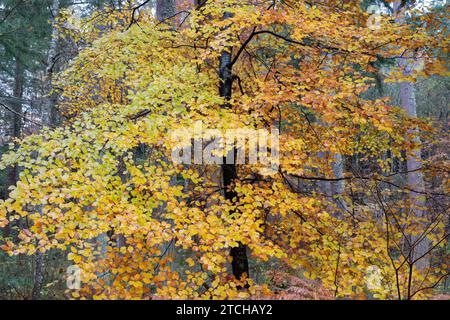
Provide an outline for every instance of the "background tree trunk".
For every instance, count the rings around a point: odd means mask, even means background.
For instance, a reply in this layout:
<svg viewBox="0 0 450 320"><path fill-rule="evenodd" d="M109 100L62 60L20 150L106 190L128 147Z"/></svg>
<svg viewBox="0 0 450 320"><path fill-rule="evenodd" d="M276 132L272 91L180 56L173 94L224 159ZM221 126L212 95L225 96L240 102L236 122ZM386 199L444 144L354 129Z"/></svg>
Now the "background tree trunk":
<svg viewBox="0 0 450 320"><path fill-rule="evenodd" d="M55 70L55 65L58 58L58 54L57 50L58 46L59 31L56 25L55 19L59 13L60 7L59 0L54 0L51 7L51 11L52 21L51 19L52 31L49 49L47 57L46 77L45 90L47 95L46 100L46 110L48 113L47 124L51 126L57 125L58 121L58 114L56 106L58 100L58 96L56 93L52 92L53 88L53 74Z"/></svg>
<svg viewBox="0 0 450 320"><path fill-rule="evenodd" d="M413 152L413 155L407 157L407 179L409 188L413 190L409 194L410 205L415 216L419 217L423 217L426 213L423 209L426 205L425 195L421 193L425 191L424 179L421 171L419 170L421 166L421 150L418 149ZM404 81L400 83L400 96L401 106L410 117L417 117L415 93L414 83ZM410 262L423 255L427 252L430 243L426 238L419 241L420 236L411 236L409 240L411 244L407 249L410 254L409 258ZM404 75L411 74L415 61L410 59L409 61L403 57L396 60L398 65L402 69ZM397 16L396 21L403 24L406 23L404 17L400 15L401 6L401 2L394 2L394 11ZM424 257L414 264L419 269L424 269L428 267L429 263L429 257ZM420 143L419 133L414 129L414 138L415 142Z"/></svg>
<svg viewBox="0 0 450 320"><path fill-rule="evenodd" d="M51 22L52 30L49 49L47 57L47 64L45 78L45 85L44 85L46 94L45 107L47 115L45 123L50 126L56 126L58 122L58 114L56 106L58 98L57 94L53 92L53 75L55 66L57 59L57 52L59 32L56 23L55 19L59 13L60 6L59 5L59 0L54 0L51 6ZM36 300L40 298L42 288L44 279L45 259L44 255L41 251L37 250L35 254L34 269L34 278L33 287L31 295L31 300Z"/></svg>
<svg viewBox="0 0 450 320"><path fill-rule="evenodd" d="M10 134L11 138L20 138L22 133L22 129L23 123L22 118L23 114L22 105L21 99L23 98L24 78L24 69L19 57L15 56L14 83L13 94L14 100L11 106L11 123ZM19 167L15 165L7 169L6 176L6 186L4 186L6 198L8 195L8 190L9 186L15 185L18 179L19 173ZM10 237L11 227L12 226L8 225L3 228L3 237Z"/></svg>
<svg viewBox="0 0 450 320"><path fill-rule="evenodd" d="M159 21L162 21L174 15L175 15L176 11L175 0L157 0L156 3L156 16Z"/></svg>
<svg viewBox="0 0 450 320"><path fill-rule="evenodd" d="M32 300L36 300L40 298L40 296L43 284L44 276L44 254L38 250L35 254L34 275L33 286L32 290L31 297Z"/></svg>

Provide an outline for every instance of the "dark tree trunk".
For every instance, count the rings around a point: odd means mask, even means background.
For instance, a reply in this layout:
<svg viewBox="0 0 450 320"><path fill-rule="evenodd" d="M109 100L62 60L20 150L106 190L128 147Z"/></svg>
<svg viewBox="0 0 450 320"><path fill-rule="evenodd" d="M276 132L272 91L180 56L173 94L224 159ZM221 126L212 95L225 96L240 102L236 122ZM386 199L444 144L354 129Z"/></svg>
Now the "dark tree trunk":
<svg viewBox="0 0 450 320"><path fill-rule="evenodd" d="M50 126L56 126L58 123L58 111L56 107L58 100L58 94L52 92L53 88L53 77L57 56L57 52L59 31L55 23L55 17L59 14L60 8L59 0L54 0L50 8L52 19L52 31L49 50L47 57L47 61L45 85L45 90L47 95L45 100L45 104L48 114L45 122ZM41 292L43 286L45 262L44 253L38 250L35 254L34 275L34 279L31 297L32 300L36 300L40 298Z"/></svg>
<svg viewBox="0 0 450 320"><path fill-rule="evenodd" d="M21 61L16 56L15 61L15 76L14 83L13 96L18 100L13 103L13 107L12 136L16 138L20 137L22 132L22 104L20 101L23 97L23 77L24 73Z"/></svg>
<svg viewBox="0 0 450 320"><path fill-rule="evenodd" d="M31 298L32 300L36 300L40 298L40 294L42 289L44 277L44 254L38 250L35 255L34 277L33 290L32 288Z"/></svg>
<svg viewBox="0 0 450 320"><path fill-rule="evenodd" d="M220 83L219 92L221 97L225 97L226 101L230 99L232 94L232 71L230 67L231 61L231 50L227 51L223 51L220 58L219 65L219 73ZM231 249L229 254L232 258L232 272L236 279L241 279L245 273L245 275L249 276L249 270L247 254L247 247L241 243L238 243L238 246ZM233 189L232 183L238 178L236 164L234 163L231 164L227 163L225 157L222 166L222 175L225 199L232 201L237 201L237 194ZM225 12L224 19L230 18L231 14ZM221 107L226 108L230 106L226 103ZM229 151L236 153L236 150Z"/></svg>
<svg viewBox="0 0 450 320"><path fill-rule="evenodd" d="M23 81L24 73L22 64L18 57L15 58L14 82L13 95L15 99L11 106L11 125L10 134L12 138L20 138L22 133L22 105L21 100L23 97ZM8 187L16 184L19 174L19 169L17 165L15 165L7 169L6 178L6 184L4 187L5 191L5 198L9 197L8 196ZM3 237L10 237L11 228L9 224L3 228Z"/></svg>

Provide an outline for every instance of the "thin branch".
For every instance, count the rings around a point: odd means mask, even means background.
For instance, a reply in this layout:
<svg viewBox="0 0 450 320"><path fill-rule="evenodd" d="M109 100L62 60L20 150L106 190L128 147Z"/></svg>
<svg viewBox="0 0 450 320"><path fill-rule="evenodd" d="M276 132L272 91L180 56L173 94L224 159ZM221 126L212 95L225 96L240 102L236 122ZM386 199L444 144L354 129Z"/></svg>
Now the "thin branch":
<svg viewBox="0 0 450 320"><path fill-rule="evenodd" d="M10 108L4 104L0 102L0 105L4 107L7 110L18 116L22 117L25 120L35 124L43 127L46 126L44 123L31 119L20 113ZM56 128L50 125L48 125L52 128Z"/></svg>
<svg viewBox="0 0 450 320"><path fill-rule="evenodd" d="M415 295L419 292L422 291L435 288L441 281L443 279L449 275L450 275L450 272L447 272L447 273L441 276L434 284L434 285L422 288L417 290L413 293L411 294L409 298L411 299Z"/></svg>
<svg viewBox="0 0 450 320"><path fill-rule="evenodd" d="M12 9L7 12L5 16L4 16L0 22L0 24L1 24L7 20L9 16L13 13L13 11L23 3L23 0L22 0L18 2Z"/></svg>
<svg viewBox="0 0 450 320"><path fill-rule="evenodd" d="M132 9L131 20L129 26L128 25L127 30L132 26L132 24L136 22L135 18L135 14L140 8L144 6L152 0L146 0L140 4Z"/></svg>

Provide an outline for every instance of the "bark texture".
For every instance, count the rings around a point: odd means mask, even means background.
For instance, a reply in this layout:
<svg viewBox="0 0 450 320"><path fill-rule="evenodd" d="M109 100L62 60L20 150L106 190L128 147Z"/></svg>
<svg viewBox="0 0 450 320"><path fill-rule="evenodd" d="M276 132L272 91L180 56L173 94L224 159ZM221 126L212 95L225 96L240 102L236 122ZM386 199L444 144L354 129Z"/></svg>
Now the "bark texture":
<svg viewBox="0 0 450 320"><path fill-rule="evenodd" d="M22 120L23 115L22 104L21 99L23 98L24 78L24 70L23 65L19 57L15 56L14 83L13 94L14 100L11 105L10 120L11 121L10 134L11 138L20 138L22 134L23 118ZM19 177L19 168L16 163L14 166L8 168L6 174L6 183L4 187L5 198L7 198L9 192L7 187L15 185ZM3 228L3 237L9 237L11 232L11 225L9 224Z"/></svg>
<svg viewBox="0 0 450 320"><path fill-rule="evenodd" d="M418 217L422 217L427 214L422 208L426 208L426 199L424 195L425 187L423 176L420 170L421 150L417 148L412 155L407 157L407 177L408 185L411 190L409 193L409 198L413 212ZM405 81L400 83L400 96L401 106L407 113L410 117L417 117L415 93L414 83ZM427 238L420 240L421 235L417 236L410 236L409 242L406 249L409 254L409 261L411 262L422 256L428 251L430 243ZM413 68L415 63L414 59L399 58L397 61L398 66L403 70L404 75L410 74ZM401 1L394 3L394 11L397 15L396 22L404 24L406 20L400 15ZM415 267L422 270L428 267L430 257L426 256L415 263ZM417 130L413 130L415 142L420 143L420 139Z"/></svg>
<svg viewBox="0 0 450 320"><path fill-rule="evenodd" d="M219 63L219 73L220 83L219 90L220 96L228 100L232 97L232 82L233 80L231 66L231 48L222 52ZM230 255L232 258L232 272L236 279L241 279L245 275L249 276L249 270L247 254L247 247L239 242L237 247L231 248ZM226 158L224 158L222 166L222 183L223 183L225 199L230 201L237 200L237 194L234 190L232 184L238 178L236 164L234 163L230 164L226 162ZM224 19L231 17L230 13L224 13ZM226 103L221 107L226 108L230 106ZM236 150L229 151L236 154ZM236 157L234 157L234 161L236 161Z"/></svg>
<svg viewBox="0 0 450 320"><path fill-rule="evenodd" d="M50 126L56 126L58 122L58 112L56 106L58 99L58 95L53 92L53 75L57 58L57 52L59 32L55 22L55 18L59 13L60 5L59 0L54 0L50 8L52 19L51 18L52 31L47 59L47 64L45 78L45 90L46 94L45 105L45 110L47 115L45 123ZM42 287L43 287L45 263L44 253L38 250L35 255L34 268L34 279L31 297L32 300L37 300L40 298Z"/></svg>
<svg viewBox="0 0 450 320"><path fill-rule="evenodd" d="M48 125L53 126L57 125L58 121L58 114L56 106L58 99L58 95L53 92L53 75L55 70L55 66L58 58L58 51L57 53L58 45L59 31L56 25L55 21L55 17L59 14L60 6L59 0L54 0L51 7L51 12L52 18L51 22L52 26L52 32L51 36L49 49L47 57L46 77L45 90L47 95L46 102L46 111L48 115L46 123Z"/></svg>
<svg viewBox="0 0 450 320"><path fill-rule="evenodd" d="M162 21L175 15L176 11L175 0L157 0L156 3L156 16L159 21Z"/></svg>

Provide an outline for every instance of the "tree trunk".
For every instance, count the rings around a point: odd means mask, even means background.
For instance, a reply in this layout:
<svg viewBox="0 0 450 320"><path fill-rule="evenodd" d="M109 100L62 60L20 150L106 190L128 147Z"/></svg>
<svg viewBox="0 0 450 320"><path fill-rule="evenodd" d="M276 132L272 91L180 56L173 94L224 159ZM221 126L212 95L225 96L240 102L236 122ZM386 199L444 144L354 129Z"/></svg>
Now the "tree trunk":
<svg viewBox="0 0 450 320"><path fill-rule="evenodd" d="M13 138L20 138L22 133L22 106L21 99L23 98L24 74L22 63L18 57L15 57L14 83L13 94L15 100L11 106L12 111L11 114L11 123L10 136ZM17 164L7 169L6 176L6 185L4 186L6 199L8 195L8 187L15 185L18 179L19 173L19 168ZM3 228L3 237L9 237L11 232L11 227L9 223L8 225Z"/></svg>
<svg viewBox="0 0 450 320"><path fill-rule="evenodd" d="M232 71L230 67L231 61L231 48L222 52L219 63L219 76L220 80L219 89L220 96L225 98L228 102L232 95ZM244 275L249 276L249 270L247 254L247 247L239 242L237 247L231 248L230 255L232 258L232 272L236 279L240 280ZM222 170L222 177L225 199L230 201L237 200L237 193L232 188L232 182L238 178L236 165L235 163L229 164L226 163L226 159L225 157L221 166ZM230 13L224 13L224 19L231 17ZM221 107L226 108L230 106L226 103ZM229 152L234 152L236 155L236 150L234 149ZM233 158L235 162L236 156Z"/></svg>
<svg viewBox="0 0 450 320"><path fill-rule="evenodd" d="M57 51L59 32L56 26L55 18L59 13L59 0L54 0L50 9L52 18L51 23L52 27L52 31L47 59L47 64L45 77L45 93L46 91L45 107L47 115L45 123L50 126L56 126L58 121L58 115L56 107L58 96L56 93L52 92L53 88L52 84L53 82L53 74L57 57ZM35 254L34 275L34 281L31 296L32 301L40 298L44 277L44 270L45 266L44 255L41 251L37 250Z"/></svg>
<svg viewBox="0 0 450 320"><path fill-rule="evenodd" d="M31 298L32 300L36 300L40 298L40 294L42 289L44 277L44 255L41 251L37 250L35 254L34 276L33 289L32 288Z"/></svg>
<svg viewBox="0 0 450 320"><path fill-rule="evenodd" d="M407 157L407 175L408 185L410 189L415 190L409 192L409 196L414 215L418 217L422 217L427 213L421 208L425 208L426 204L425 196L420 193L425 191L423 176L420 170L421 150L414 150L413 155ZM402 107L410 117L417 117L416 107L415 90L413 82L400 82L400 99ZM430 244L428 239L417 241L422 235L411 236L409 241L412 245L408 249L410 263L427 252ZM409 61L404 58L399 58L397 61L398 66L403 69L404 76L410 74L414 65L414 60ZM419 269L424 269L428 267L429 263L429 257L425 257L416 262L415 266ZM401 8L401 3L397 1L394 5L394 12L398 15ZM417 130L414 130L414 138L415 142L420 143L420 139ZM396 21L399 23L406 23L403 17L397 16Z"/></svg>
<svg viewBox="0 0 450 320"><path fill-rule="evenodd" d="M319 184L324 193L329 199L331 201L335 203L339 210L331 210L330 214L331 213L338 218L342 218L343 216L341 210L347 210L346 205L342 196L344 192L345 188L345 183L344 179L339 181L324 181L320 184ZM333 157L331 164L334 178L339 179L343 178L345 165L344 158L340 153L335 153ZM326 152L320 152L318 156L325 157L330 154ZM333 124L331 124L320 121L318 122L325 126L329 126ZM325 53L324 58L331 60L330 54ZM329 67L325 67L325 71L329 69Z"/></svg>
<svg viewBox="0 0 450 320"><path fill-rule="evenodd" d="M51 36L49 49L47 57L46 77L45 81L46 101L46 111L48 115L47 121L45 121L48 125L53 126L57 125L58 119L58 114L56 106L58 98L58 96L56 93L52 92L53 88L53 75L57 58L58 53L57 52L59 32L55 22L55 18L59 13L60 7L59 0L54 0L51 9L52 21L51 19L52 28L52 32Z"/></svg>
<svg viewBox="0 0 450 320"><path fill-rule="evenodd" d="M20 101L23 97L23 82L24 72L22 64L19 58L17 56L15 59L15 78L14 83L13 96L18 100L13 103L13 109L12 136L15 138L20 138L22 131L22 104Z"/></svg>
<svg viewBox="0 0 450 320"><path fill-rule="evenodd" d="M426 204L425 195L420 193L425 191L423 176L420 170L421 166L420 160L421 158L421 150L418 149L413 152L413 155L407 157L407 177L408 185L411 190L409 193L410 202L415 216L422 217L427 213L421 208L425 208ZM407 112L409 116L416 117L416 102L413 82L402 82L400 85L400 96L402 108ZM421 241L417 242L421 235L417 236L411 236L410 242L413 244L409 250L411 251L410 257L410 261L413 261L427 252L429 248L429 239L422 239ZM419 269L424 269L428 267L429 263L429 257L425 257L417 261L415 265ZM420 139L417 133L413 139L420 144Z"/></svg>
<svg viewBox="0 0 450 320"><path fill-rule="evenodd" d="M345 180L341 180L339 181L333 181L331 188L332 196L335 202L339 209L343 211L347 210L347 207L345 201L342 197L345 189ZM335 178L340 179L344 178L344 172L345 164L344 157L340 154L334 154L334 161L332 164L333 171ZM339 219L343 217L343 212L337 212L336 215Z"/></svg>
<svg viewBox="0 0 450 320"><path fill-rule="evenodd" d="M176 11L175 0L157 0L156 3L156 16L159 21L162 21L175 15Z"/></svg>

